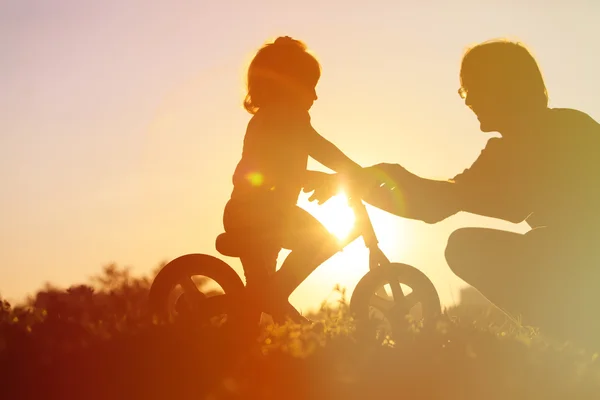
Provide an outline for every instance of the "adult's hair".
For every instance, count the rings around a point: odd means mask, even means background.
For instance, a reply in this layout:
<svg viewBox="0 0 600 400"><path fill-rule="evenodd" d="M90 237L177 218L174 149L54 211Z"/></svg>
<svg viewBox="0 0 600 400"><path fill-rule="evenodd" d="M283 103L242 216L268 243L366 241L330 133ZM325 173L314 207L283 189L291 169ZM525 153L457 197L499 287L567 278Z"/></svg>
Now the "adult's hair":
<svg viewBox="0 0 600 400"><path fill-rule="evenodd" d="M511 96L511 100L520 105L530 107L548 107L548 94L541 71L535 59L528 49L522 43L501 39L494 39L477 45L467 50L462 59L460 75L461 88L467 92L472 83L491 85Z"/></svg>

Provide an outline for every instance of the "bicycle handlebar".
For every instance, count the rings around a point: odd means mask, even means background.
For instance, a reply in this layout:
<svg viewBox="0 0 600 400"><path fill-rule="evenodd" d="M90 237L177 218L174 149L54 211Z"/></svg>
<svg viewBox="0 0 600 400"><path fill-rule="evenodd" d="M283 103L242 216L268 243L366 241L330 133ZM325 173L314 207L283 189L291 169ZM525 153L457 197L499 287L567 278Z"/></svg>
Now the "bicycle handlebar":
<svg viewBox="0 0 600 400"><path fill-rule="evenodd" d="M361 195L361 191L353 187L353 182L347 182L341 186L343 186L348 199L348 204L354 212L355 218L355 225L349 237L353 240L358 237L362 236L366 246L370 249L376 248L378 244L377 236L365 204L362 199Z"/></svg>
<svg viewBox="0 0 600 400"><path fill-rule="evenodd" d="M378 240L367 210L361 196L362 188L357 187L357 182L352 179L344 179L343 175L335 174L331 174L315 171L307 171L311 174L321 175L318 179L325 177L323 184L330 184L335 181L327 181L327 179L336 179L336 187L342 187L348 198L348 203L355 215L356 220L355 224L344 245L349 243L357 238L362 236L366 246L370 249L377 249Z"/></svg>
<svg viewBox="0 0 600 400"><path fill-rule="evenodd" d="M378 245L378 240L372 223L366 207L361 198L355 197L350 197L348 202L353 211L355 215L355 225L358 232L363 238L367 246L374 245Z"/></svg>

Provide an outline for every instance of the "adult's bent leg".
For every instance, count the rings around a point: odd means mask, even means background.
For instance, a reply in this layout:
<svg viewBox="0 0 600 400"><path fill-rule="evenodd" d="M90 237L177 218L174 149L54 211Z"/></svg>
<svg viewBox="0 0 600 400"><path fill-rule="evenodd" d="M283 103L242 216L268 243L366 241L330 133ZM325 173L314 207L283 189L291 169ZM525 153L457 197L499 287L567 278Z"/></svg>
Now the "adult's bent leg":
<svg viewBox="0 0 600 400"><path fill-rule="evenodd" d="M509 312L517 314L525 312L529 305L532 296L531 279L531 274L526 265L524 234L485 228L462 228L455 231L450 235L445 252L446 261L453 272L467 283L478 290L493 303Z"/></svg>
<svg viewBox="0 0 600 400"><path fill-rule="evenodd" d="M589 267L596 258L589 254L590 250L569 245L545 228L538 228L523 234L488 229L464 228L456 231L450 236L446 250L446 258L450 267L456 275L477 289L494 304L514 315L523 315L525 324L541 327L543 331L562 338L569 338L599 345L597 337L600 333L600 323L589 317L597 312L600 271Z"/></svg>

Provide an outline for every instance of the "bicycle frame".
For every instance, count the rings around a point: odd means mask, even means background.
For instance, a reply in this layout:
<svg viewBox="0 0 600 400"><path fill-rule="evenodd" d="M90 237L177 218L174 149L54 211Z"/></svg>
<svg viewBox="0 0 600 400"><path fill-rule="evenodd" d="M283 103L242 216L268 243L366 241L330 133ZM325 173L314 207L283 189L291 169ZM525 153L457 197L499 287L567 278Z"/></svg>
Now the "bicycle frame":
<svg viewBox="0 0 600 400"><path fill-rule="evenodd" d="M354 211L356 221L352 230L347 239L342 242L344 247L362 235L365 245L369 251L369 270L385 265L390 264L390 261L380 248L377 236L365 205L361 198L358 196L349 195L348 198L349 205ZM397 279L394 275L389 275L389 283L392 293L393 298L399 300L404 298L404 293ZM385 288L377 294L385 295Z"/></svg>
<svg viewBox="0 0 600 400"><path fill-rule="evenodd" d="M355 217L355 223L351 231L345 239L338 241L340 247L329 255L325 255L324 261L340 251L349 244L361 236L369 252L369 270L391 264L391 262L380 248L376 233L368 213L366 206L360 197L351 193L348 197L348 202L354 213ZM400 302L404 296L400 284L395 276L390 275L388 282L390 286L394 300L398 299ZM210 298L210 301L214 304L228 301L224 295L218 295ZM383 287L376 293L384 297L388 296ZM189 284L183 290L185 291L195 292L198 290L193 290Z"/></svg>
<svg viewBox="0 0 600 400"><path fill-rule="evenodd" d="M365 205L359 197L349 197L348 202L354 213L355 217L355 223L352 229L345 239L341 240L340 243L342 249L361 236L369 252L369 268L371 269L376 266L390 262L389 260L383 252L378 246L379 242Z"/></svg>

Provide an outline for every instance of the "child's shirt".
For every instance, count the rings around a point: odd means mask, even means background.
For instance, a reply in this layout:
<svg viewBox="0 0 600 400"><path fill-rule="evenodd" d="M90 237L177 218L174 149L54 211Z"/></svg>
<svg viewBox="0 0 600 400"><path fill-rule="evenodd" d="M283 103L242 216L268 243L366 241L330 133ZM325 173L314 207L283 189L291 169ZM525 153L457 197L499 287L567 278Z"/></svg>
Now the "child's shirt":
<svg viewBox="0 0 600 400"><path fill-rule="evenodd" d="M308 143L312 128L308 111L281 107L266 107L260 109L249 122L244 140L242 155L233 175L233 183L234 187L231 197L231 202L241 206L245 205L288 208L295 206L303 183L303 179L307 166L309 152Z"/></svg>

